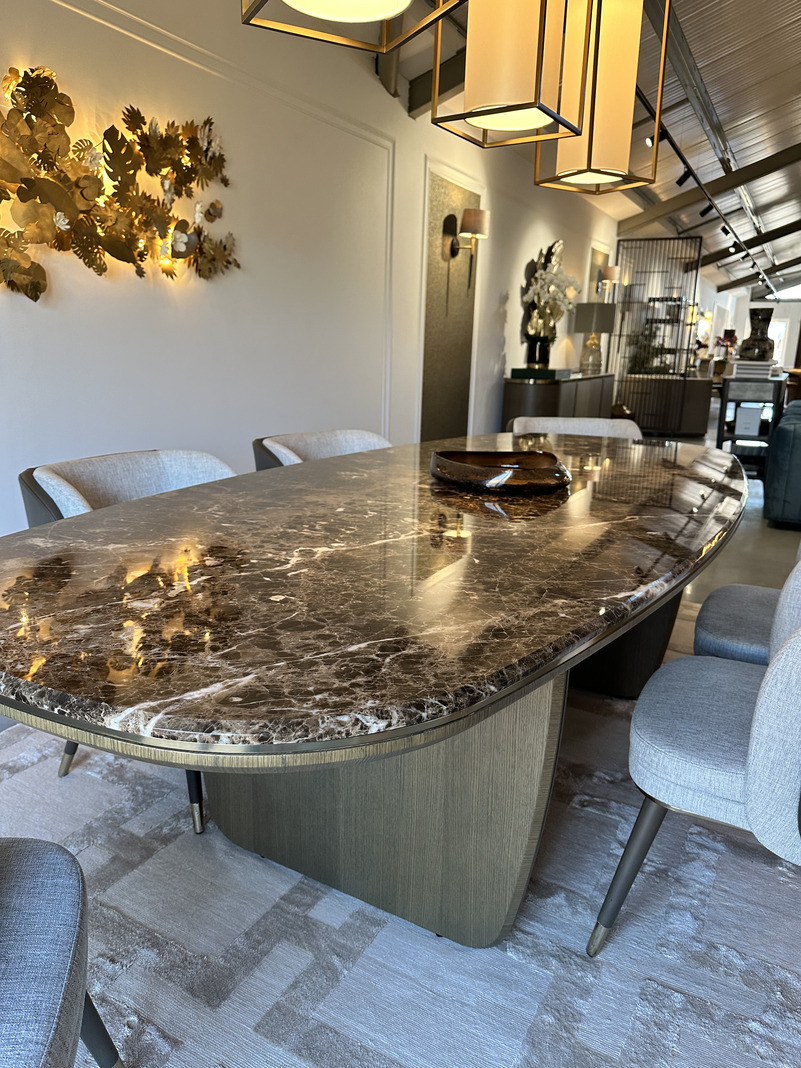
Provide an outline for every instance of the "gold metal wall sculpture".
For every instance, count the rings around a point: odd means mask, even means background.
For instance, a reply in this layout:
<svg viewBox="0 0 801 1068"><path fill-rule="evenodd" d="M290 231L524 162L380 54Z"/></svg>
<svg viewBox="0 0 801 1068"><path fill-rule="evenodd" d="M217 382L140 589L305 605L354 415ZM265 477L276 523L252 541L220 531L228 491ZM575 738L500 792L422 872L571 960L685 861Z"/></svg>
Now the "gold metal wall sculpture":
<svg viewBox="0 0 801 1068"><path fill-rule="evenodd" d="M213 180L228 186L224 156L210 117L201 122L168 123L162 131L156 119L147 120L138 107L126 107L121 118L127 134L113 125L106 129L100 144L84 138L72 142L66 129L74 123L75 111L70 98L59 90L54 73L43 66L20 72L12 67L2 81L2 91L12 105L5 116L0 110L0 282L36 302L47 287L46 269L29 254L30 245L44 245L60 251L70 251L99 276L107 272L107 256L131 264L139 277L145 276L144 263L153 259L166 277L174 278L181 260L203 279L240 266L234 256L234 237L229 233L217 240L206 228L223 214L221 202L194 203L191 221L174 213L175 201L195 197L195 189L204 190Z"/></svg>

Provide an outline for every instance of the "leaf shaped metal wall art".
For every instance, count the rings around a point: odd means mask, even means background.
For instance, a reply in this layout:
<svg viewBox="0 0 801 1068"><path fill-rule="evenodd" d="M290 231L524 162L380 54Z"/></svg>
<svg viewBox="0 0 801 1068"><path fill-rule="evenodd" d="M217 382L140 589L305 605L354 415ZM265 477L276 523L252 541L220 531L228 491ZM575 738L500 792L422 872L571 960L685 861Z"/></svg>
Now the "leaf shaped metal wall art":
<svg viewBox="0 0 801 1068"><path fill-rule="evenodd" d="M107 256L133 267L138 276L144 276L146 262L154 261L164 276L175 279L183 263L204 280L240 266L234 255L235 241L230 233L218 241L209 234L206 226L222 217L222 203L214 199L205 210L202 204L188 204L189 221L176 213L175 203L216 182L228 187L224 155L211 118L161 125L132 104L122 111L122 131L113 125L105 129L101 143L84 136L72 142L67 129L76 117L71 99L58 88L55 74L44 66L23 71L11 67L2 80L2 92L12 105L5 114L0 109L0 284L35 301L48 289L45 268L30 256L29 245L43 245L57 251L70 251L100 277L108 271ZM7 228L5 216L18 228Z"/></svg>

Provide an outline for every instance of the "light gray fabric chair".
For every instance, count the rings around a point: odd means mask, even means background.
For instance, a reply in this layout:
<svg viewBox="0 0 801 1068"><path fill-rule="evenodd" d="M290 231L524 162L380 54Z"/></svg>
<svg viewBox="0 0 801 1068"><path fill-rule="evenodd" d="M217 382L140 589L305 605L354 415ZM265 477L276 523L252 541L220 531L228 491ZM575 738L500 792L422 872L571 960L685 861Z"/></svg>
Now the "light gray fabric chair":
<svg viewBox="0 0 801 1068"><path fill-rule="evenodd" d="M643 437L641 430L633 420L625 419L546 416L520 416L511 421L511 432L517 435L529 433L540 434L565 434L623 438L639 440Z"/></svg>
<svg viewBox="0 0 801 1068"><path fill-rule="evenodd" d="M801 599L796 588L784 586L772 628L769 666L712 657L687 657L668 662L648 681L637 703L631 723L629 763L630 776L646 796L606 896L586 949L591 957L600 951L669 808L751 831L762 844L785 860L801 864L801 833L799 829L799 800L801 796Z"/></svg>
<svg viewBox="0 0 801 1068"><path fill-rule="evenodd" d="M766 665L769 659L770 637L781 592L779 589L743 584L731 584L714 589L705 599L697 616L694 637L694 655L714 656ZM800 582L797 564L787 581ZM801 545L796 559L801 564Z"/></svg>
<svg viewBox="0 0 801 1068"><path fill-rule="evenodd" d="M256 469L261 470L294 464L306 461L391 447L391 443L379 434L359 429L347 429L298 433L254 439L253 446Z"/></svg>
<svg viewBox="0 0 801 1068"><path fill-rule="evenodd" d="M61 462L28 469L18 477L30 526L77 515L99 508L233 476L235 472L226 464L211 454L199 451L174 449L116 453Z"/></svg>
<svg viewBox="0 0 801 1068"><path fill-rule="evenodd" d="M19 481L30 528L104 507L234 476L233 469L213 455L195 450L174 449L115 453L55 463L28 469L20 474ZM194 828L197 834L203 831L202 784L200 772L189 769L186 773ZM66 742L58 775L64 777L69 771L79 744Z"/></svg>
<svg viewBox="0 0 801 1068"><path fill-rule="evenodd" d="M87 963L87 902L83 874L76 858L61 846L40 840L0 838L0 1068L73 1068L80 1036L100 1068L124 1068L123 1063L86 989Z"/></svg>

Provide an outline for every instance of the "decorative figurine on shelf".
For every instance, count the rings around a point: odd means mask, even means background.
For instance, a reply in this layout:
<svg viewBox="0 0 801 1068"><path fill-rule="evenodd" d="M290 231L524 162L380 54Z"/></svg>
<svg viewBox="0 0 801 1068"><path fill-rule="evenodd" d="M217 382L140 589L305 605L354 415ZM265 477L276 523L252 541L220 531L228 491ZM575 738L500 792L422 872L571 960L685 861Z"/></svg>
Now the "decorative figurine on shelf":
<svg viewBox="0 0 801 1068"><path fill-rule="evenodd" d="M750 336L743 341L739 350L740 359L755 361L769 361L773 359L774 349L774 341L769 337L768 332L774 308L770 307L756 307L749 309L750 326L751 330Z"/></svg>
<svg viewBox="0 0 801 1068"><path fill-rule="evenodd" d="M526 269L525 284L520 292L524 310L522 340L528 345L527 364L548 368L551 345L556 336L556 325L566 312L573 310L575 298L581 290L577 280L565 272L561 265L564 243L559 239L545 250L541 250L536 260L530 262Z"/></svg>

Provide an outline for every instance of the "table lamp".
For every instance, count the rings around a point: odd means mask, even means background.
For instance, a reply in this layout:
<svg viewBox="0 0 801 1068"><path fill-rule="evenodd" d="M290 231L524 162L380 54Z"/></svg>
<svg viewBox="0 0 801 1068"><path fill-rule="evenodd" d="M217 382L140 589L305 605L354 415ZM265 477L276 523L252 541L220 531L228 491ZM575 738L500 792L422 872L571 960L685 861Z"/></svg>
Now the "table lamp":
<svg viewBox="0 0 801 1068"><path fill-rule="evenodd" d="M603 368L603 360L598 334L614 332L616 305L612 303L579 303L575 307L573 332L591 334L585 342L580 359L580 374L600 374Z"/></svg>

